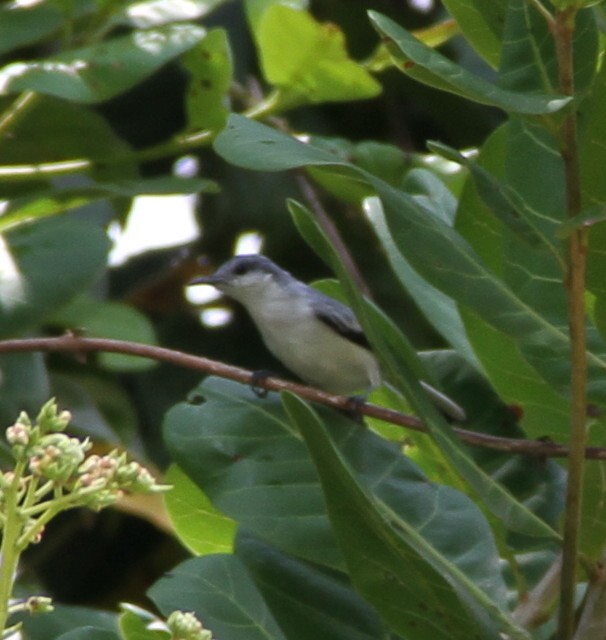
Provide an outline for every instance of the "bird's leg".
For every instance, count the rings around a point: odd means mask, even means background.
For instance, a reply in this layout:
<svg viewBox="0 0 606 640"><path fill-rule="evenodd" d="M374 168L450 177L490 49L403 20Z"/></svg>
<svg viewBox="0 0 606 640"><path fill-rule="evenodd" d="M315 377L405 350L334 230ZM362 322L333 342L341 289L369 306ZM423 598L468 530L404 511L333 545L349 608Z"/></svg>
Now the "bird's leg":
<svg viewBox="0 0 606 640"><path fill-rule="evenodd" d="M251 389L255 395L259 398L264 398L268 395L269 391L263 385L266 379L271 377L275 377L276 374L270 370L258 370L253 372L251 377L250 384Z"/></svg>
<svg viewBox="0 0 606 640"><path fill-rule="evenodd" d="M366 404L367 399L365 395L356 395L347 397L347 402L343 410L346 415L351 419L356 422L363 423L363 415L361 411L362 407Z"/></svg>

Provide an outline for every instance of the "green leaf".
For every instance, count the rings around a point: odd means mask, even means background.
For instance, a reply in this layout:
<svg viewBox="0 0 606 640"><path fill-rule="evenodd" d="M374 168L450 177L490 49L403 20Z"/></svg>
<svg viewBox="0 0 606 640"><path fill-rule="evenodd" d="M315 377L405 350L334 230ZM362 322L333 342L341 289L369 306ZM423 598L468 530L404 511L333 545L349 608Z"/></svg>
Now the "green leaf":
<svg viewBox="0 0 606 640"><path fill-rule="evenodd" d="M588 209L596 206L603 207L606 202L606 181L601 167L606 163L606 114L603 107L606 102L606 67L602 66L593 86L593 93L585 99L582 105L582 120L585 124L581 130L579 137L582 188L584 205ZM599 298L606 298L606 255L603 249L606 244L606 225L600 224L590 229L589 236L589 245L587 259L587 288Z"/></svg>
<svg viewBox="0 0 606 640"><path fill-rule="evenodd" d="M557 56L555 46L555 41L545 17L538 11L535 5L524 0L511 0L508 5L504 24L503 41L499 71L499 86L505 89L518 92L555 94L559 85ZM574 83L576 96L580 96L590 88L598 66L598 31L594 14L590 11L581 11L576 14L576 22L574 30Z"/></svg>
<svg viewBox="0 0 606 640"><path fill-rule="evenodd" d="M309 0L244 0L244 5L248 22L252 33L258 38L259 25L263 16L268 9L273 6L278 4L300 10L304 10L308 8Z"/></svg>
<svg viewBox="0 0 606 640"><path fill-rule="evenodd" d="M159 629L150 629L150 625L157 625L159 620L156 616L145 610L133 605L122 603L121 606L122 612L119 618L119 625L121 636L124 640L170 640L170 632Z"/></svg>
<svg viewBox="0 0 606 640"><path fill-rule="evenodd" d="M27 104L27 117L19 118L11 124L10 136L5 136L0 149L0 174L3 178L3 198L8 199L25 198L20 202L25 203L38 194L52 195L51 191L60 192L60 186L68 190L77 184L81 187L90 184L90 180L123 184L130 180L139 178L131 147L118 137L110 125L92 109L40 94L35 94ZM73 176L56 179L50 188L50 178L38 171L38 164L90 158L99 161L91 167L86 176ZM15 164L21 168L15 172ZM22 180L16 179L19 172ZM4 223L4 215L0 220Z"/></svg>
<svg viewBox="0 0 606 640"><path fill-rule="evenodd" d="M287 638L291 640L317 640L323 638L334 640L385 640L388 633L382 621L374 610L351 586L344 575L323 569L317 565L304 562L282 552L245 532L239 532L235 554L243 562Z"/></svg>
<svg viewBox="0 0 606 640"><path fill-rule="evenodd" d="M24 637L28 640L43 640L54 639L85 640L90 637L96 640L117 640L118 634L117 618L115 614L91 608L75 606L70 606L54 603L54 608L52 612L37 616L26 616L23 621L23 627ZM88 631L91 635L87 636Z"/></svg>
<svg viewBox="0 0 606 640"><path fill-rule="evenodd" d="M428 148L450 160L467 168L475 182L478 193L491 212L516 235L531 246L542 244L554 251L558 250L553 245L553 238L545 237L540 229L533 225L534 213L528 210L524 201L519 195L506 184L500 181L475 162L447 145L437 142L428 142Z"/></svg>
<svg viewBox="0 0 606 640"><path fill-rule="evenodd" d="M130 341L153 345L157 343L153 325L144 315L131 306L117 302L96 300L86 295L77 297L53 315L51 322L68 330L72 329L82 331L86 336ZM155 361L148 359L120 354L102 353L99 357L100 363L109 370L129 372L145 371L157 365Z"/></svg>
<svg viewBox="0 0 606 640"><path fill-rule="evenodd" d="M492 0L488 2L481 0L442 0L448 11L455 19L466 39L489 64L496 68L499 62L503 27L507 8L508 0Z"/></svg>
<svg viewBox="0 0 606 640"><path fill-rule="evenodd" d="M459 354L475 367L481 367L466 336L464 326L455 302L449 297L431 285L414 270L401 252L397 248L387 225L384 212L379 199L375 197L366 199L364 205L366 216L378 237L397 278L406 289L432 325Z"/></svg>
<svg viewBox="0 0 606 640"><path fill-rule="evenodd" d="M212 631L213 637L234 640L286 640L250 577L241 563L236 557L229 555L211 555L185 561L172 570L168 576L161 579L148 591L148 595L166 617L174 610L192 611L203 624L205 629Z"/></svg>
<svg viewBox="0 0 606 640"><path fill-rule="evenodd" d="M415 638L481 639L498 638L501 630L516 638L530 638L527 633L513 624L505 613L477 586L470 581L417 531L406 521L394 512L389 502L373 495L357 481L355 475L329 436L323 424L312 410L295 396L285 393L282 398L290 417L304 436L320 475L332 524L339 539L354 584L360 592L379 612L395 632L407 636L413 628ZM443 531L448 538L453 534L452 524ZM422 529L428 531L433 528L426 520Z"/></svg>
<svg viewBox="0 0 606 640"><path fill-rule="evenodd" d="M433 87L456 94L476 102L497 107L509 112L538 115L557 112L571 100L567 96L528 94L502 89L462 68L418 40L392 20L372 10L369 15L373 24L384 40L399 69L416 80Z"/></svg>
<svg viewBox="0 0 606 640"><path fill-rule="evenodd" d="M264 12L259 25L258 42L264 74L268 81L283 91L283 98L287 104L308 103L318 103L330 101L347 101L374 97L380 93L381 87L363 67L349 58L345 46L344 36L340 29L332 24L319 24L307 12L276 4Z"/></svg>
<svg viewBox="0 0 606 640"><path fill-rule="evenodd" d="M218 186L212 181L200 178L182 178L175 176L165 176L156 178L138 179L95 183L88 186L65 188L42 189L34 194L13 199L6 212L0 219L0 232L43 218L59 214L106 198L131 198L141 195L163 195L187 193L216 192ZM35 173L34 166L31 173Z"/></svg>
<svg viewBox="0 0 606 640"><path fill-rule="evenodd" d="M60 8L47 3L42 4L38 3L32 6L17 6L14 2L10 6L0 7L0 56L14 49L34 43L54 33L63 25L64 16Z"/></svg>
<svg viewBox="0 0 606 640"><path fill-rule="evenodd" d="M490 215L474 184L468 183L459 203L456 227L478 253L485 264L514 294L532 315L551 326L549 333L562 335L546 349L537 348L539 335L516 336L496 325L478 308L460 308L469 339L493 384L504 400L516 405L523 414L522 424L529 436L537 438L547 435L557 440L567 440L569 430L568 405L566 387L569 374L567 368L561 368L568 362L566 304L564 296L563 268L552 252L532 250L494 216ZM563 178L560 158L553 150L553 141L530 125L516 120L493 134L486 142L476 163L507 184L524 200L535 226L553 238L566 214L563 209L564 195L562 191ZM594 363L601 358L602 349L590 332ZM597 383L600 379L599 366L592 374Z"/></svg>
<svg viewBox="0 0 606 640"><path fill-rule="evenodd" d="M79 103L96 103L114 97L139 83L163 65L192 47L204 37L206 30L191 24L175 24L148 31L140 31L89 47L57 54L43 60L11 63L0 70L0 93L6 94L30 90L55 96Z"/></svg>
<svg viewBox="0 0 606 640"><path fill-rule="evenodd" d="M207 555L213 553L228 553L232 551L235 534L235 525L234 521L222 514L214 508L205 494L177 465L170 465L163 481L172 486L172 490L165 494L164 498L169 517L180 540L191 552L197 555Z"/></svg>
<svg viewBox="0 0 606 640"><path fill-rule="evenodd" d="M72 630L56 638L56 640L119 640L119 636L117 633L90 626L87 626Z"/></svg>
<svg viewBox="0 0 606 640"><path fill-rule="evenodd" d="M187 121L189 129L199 129L220 130L224 125L229 112L227 93L231 85L233 73L232 57L227 32L222 29L214 29L209 31L203 40L189 51L182 56L182 63L190 75L190 79L186 96Z"/></svg>
<svg viewBox="0 0 606 640"><path fill-rule="evenodd" d="M282 409L274 400L259 400L251 390L241 385L224 380L208 378L191 395L192 403L179 403L166 414L164 426L164 437L172 458L203 491L217 509L260 537L288 552L317 563L334 567L342 566L341 555L329 528L321 492L316 474L305 447L293 430Z"/></svg>
<svg viewBox="0 0 606 640"><path fill-rule="evenodd" d="M4 245L0 244L2 254L3 276L0 282L0 336L20 334L43 323L50 314L68 302L91 284L105 266L109 242L103 230L93 224L64 218L56 220L47 220L13 230L4 236Z"/></svg>
<svg viewBox="0 0 606 640"><path fill-rule="evenodd" d="M40 407L47 401L51 394L48 376L43 356L39 353L16 353L0 355L0 425L5 426L13 423L21 411L25 411L31 414L36 414Z"/></svg>

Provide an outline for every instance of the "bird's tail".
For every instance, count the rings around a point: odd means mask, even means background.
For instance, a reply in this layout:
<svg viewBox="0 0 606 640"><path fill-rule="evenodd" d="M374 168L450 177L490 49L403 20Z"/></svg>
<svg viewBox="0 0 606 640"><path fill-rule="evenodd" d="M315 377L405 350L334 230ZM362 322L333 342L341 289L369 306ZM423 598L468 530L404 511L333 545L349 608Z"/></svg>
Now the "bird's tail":
<svg viewBox="0 0 606 640"><path fill-rule="evenodd" d="M465 410L462 407L449 397L434 387L424 381L420 381L420 384L436 407L457 422L464 422L467 418Z"/></svg>

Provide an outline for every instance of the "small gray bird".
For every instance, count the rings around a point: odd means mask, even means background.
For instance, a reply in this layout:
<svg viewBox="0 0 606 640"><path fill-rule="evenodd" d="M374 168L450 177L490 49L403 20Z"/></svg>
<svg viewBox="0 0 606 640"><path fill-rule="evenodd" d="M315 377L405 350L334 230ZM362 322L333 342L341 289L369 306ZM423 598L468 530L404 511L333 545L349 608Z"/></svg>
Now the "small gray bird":
<svg viewBox="0 0 606 640"><path fill-rule="evenodd" d="M267 347L285 366L310 385L334 394L351 395L379 386L382 382L380 368L360 325L349 307L301 282L263 255L239 255L227 261L213 275L195 278L190 284L209 284L244 305L260 332ZM437 406L453 418L460 421L465 419L465 411L448 397L426 383L420 383Z"/></svg>

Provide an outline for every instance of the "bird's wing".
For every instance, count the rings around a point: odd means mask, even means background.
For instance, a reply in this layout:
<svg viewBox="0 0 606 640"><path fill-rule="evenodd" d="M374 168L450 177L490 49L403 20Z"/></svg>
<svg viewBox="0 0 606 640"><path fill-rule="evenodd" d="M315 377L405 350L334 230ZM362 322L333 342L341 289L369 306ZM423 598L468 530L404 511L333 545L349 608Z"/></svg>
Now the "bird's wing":
<svg viewBox="0 0 606 640"><path fill-rule="evenodd" d="M313 304L314 312L317 318L348 340L366 349L371 349L369 342L364 334L360 325L351 309L335 299L322 295L322 304Z"/></svg>

